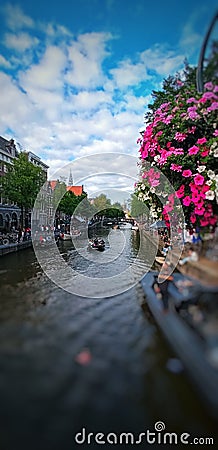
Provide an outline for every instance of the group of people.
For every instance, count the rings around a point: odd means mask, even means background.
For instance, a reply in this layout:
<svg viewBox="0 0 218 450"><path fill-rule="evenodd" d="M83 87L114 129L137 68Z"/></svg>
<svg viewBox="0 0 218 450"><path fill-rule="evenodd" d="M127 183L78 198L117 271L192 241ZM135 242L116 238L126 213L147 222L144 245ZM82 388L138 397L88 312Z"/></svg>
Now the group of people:
<svg viewBox="0 0 218 450"><path fill-rule="evenodd" d="M28 240L31 238L31 229L28 227L25 228L19 227L17 231L17 239L18 243Z"/></svg>
<svg viewBox="0 0 218 450"><path fill-rule="evenodd" d="M163 242L162 253L162 254L165 258L168 252L168 251L172 249L172 246L171 241L168 235L167 231L161 229L159 233L161 241Z"/></svg>

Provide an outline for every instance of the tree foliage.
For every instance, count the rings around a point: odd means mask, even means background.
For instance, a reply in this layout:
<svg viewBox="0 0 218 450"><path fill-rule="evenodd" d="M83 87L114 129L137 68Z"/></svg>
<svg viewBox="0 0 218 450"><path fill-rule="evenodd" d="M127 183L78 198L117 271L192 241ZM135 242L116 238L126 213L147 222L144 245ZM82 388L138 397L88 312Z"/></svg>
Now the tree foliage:
<svg viewBox="0 0 218 450"><path fill-rule="evenodd" d="M75 210L83 199L84 200L87 196L86 192L79 196L77 196L71 191L67 191L62 198L59 204L58 208L59 210L67 215L71 216L74 214Z"/></svg>
<svg viewBox="0 0 218 450"><path fill-rule="evenodd" d="M99 211L106 210L106 209L111 207L111 201L105 194L101 194L93 199L93 204L96 210L96 213L99 213Z"/></svg>
<svg viewBox="0 0 218 450"><path fill-rule="evenodd" d="M7 172L1 180L2 184L3 193L10 201L15 203L22 208L28 209L33 207L37 195L45 181L45 175L40 167L34 165L28 161L26 152L21 152L18 156L14 161L13 166L8 164L7 168Z"/></svg>

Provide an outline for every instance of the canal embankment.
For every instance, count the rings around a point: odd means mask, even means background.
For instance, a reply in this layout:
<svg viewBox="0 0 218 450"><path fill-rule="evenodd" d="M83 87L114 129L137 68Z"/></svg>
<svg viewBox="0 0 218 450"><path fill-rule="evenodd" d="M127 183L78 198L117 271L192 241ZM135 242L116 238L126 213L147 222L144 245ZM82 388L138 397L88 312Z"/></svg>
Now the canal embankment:
<svg viewBox="0 0 218 450"><path fill-rule="evenodd" d="M29 248L32 246L32 241L31 239L26 241L20 242L18 244L18 242L5 245L0 245L0 256L1 256L12 253Z"/></svg>
<svg viewBox="0 0 218 450"><path fill-rule="evenodd" d="M205 247L203 252L199 251L199 249L196 245L196 250L198 254L198 261L187 261L184 265L180 265L179 262L183 257L187 256L188 247L184 246L182 254L178 246L173 246L171 250L168 251L167 255L167 260L175 269L183 274L191 277L201 282L205 286L218 287L218 260L214 257L213 259L206 256ZM160 238L158 234L154 234L154 232L147 231L141 228L140 233L142 241L142 246L144 241L148 240L151 246L156 248L157 256L162 256L159 261L155 260L155 269L160 270L165 259L162 254L163 242Z"/></svg>

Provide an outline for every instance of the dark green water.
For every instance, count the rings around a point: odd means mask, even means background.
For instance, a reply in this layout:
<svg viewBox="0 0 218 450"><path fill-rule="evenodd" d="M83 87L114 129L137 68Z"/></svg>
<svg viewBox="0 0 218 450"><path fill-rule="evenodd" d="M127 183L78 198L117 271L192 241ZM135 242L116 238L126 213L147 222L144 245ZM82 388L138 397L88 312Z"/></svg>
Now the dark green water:
<svg viewBox="0 0 218 450"><path fill-rule="evenodd" d="M216 438L217 423L208 414L183 372L178 374L170 372L167 368L169 360L174 357L164 341L146 307L142 309L143 294L139 284L116 296L98 299L80 297L68 293L59 288L44 275L31 248L20 252L2 257L0 263L1 300L0 305L0 448L6 450L25 449L70 450L78 447L75 441L75 434L85 427L88 432L117 433L126 432L139 433L147 430L154 431L155 422L164 421L166 432L189 433L191 438L205 436ZM67 262L76 266L78 270L91 272L93 267L76 254L71 244L66 243L61 246L60 251ZM123 256L119 262L118 270L134 257L137 251L137 239L131 239L131 232ZM89 356L85 365L78 361L78 357L81 353ZM100 266L101 273L108 270L107 264ZM144 442L140 445L144 448L152 446ZM81 448L92 448L87 442ZM146 265L146 261L141 260L140 264Z"/></svg>

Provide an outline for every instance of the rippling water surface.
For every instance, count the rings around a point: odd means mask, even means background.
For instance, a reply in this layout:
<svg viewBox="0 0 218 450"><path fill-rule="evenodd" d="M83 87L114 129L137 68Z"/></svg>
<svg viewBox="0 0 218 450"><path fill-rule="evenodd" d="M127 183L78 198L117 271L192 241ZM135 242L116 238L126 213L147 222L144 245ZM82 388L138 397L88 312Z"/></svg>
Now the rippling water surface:
<svg viewBox="0 0 218 450"><path fill-rule="evenodd" d="M43 274L32 250L28 249L3 257L0 262L1 299L0 304L0 435L1 449L7 450L24 449L71 450L75 447L74 435L84 427L90 432L144 432L148 429L153 430L155 422L162 420L166 426L166 431L187 432L195 436L215 436L216 425L205 410L183 372L174 374L167 369L169 360L175 357L166 345L146 307L142 309L143 294L138 283L127 290L129 280L120 279L122 294L110 296L105 292L106 298L86 298L70 294L59 288ZM123 241L121 254L112 262L115 240L106 232L106 251L102 253L95 251L90 253L82 241L76 245L76 250L70 241L59 245L59 250L68 265L89 277L103 278L117 275L136 262L136 279L147 267L152 250L148 244L138 256L139 243L137 235L125 229L125 239L117 241L116 250ZM100 286L102 295L105 289L104 280Z"/></svg>

